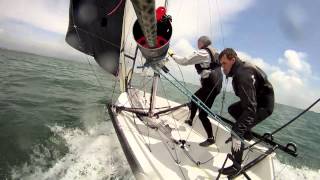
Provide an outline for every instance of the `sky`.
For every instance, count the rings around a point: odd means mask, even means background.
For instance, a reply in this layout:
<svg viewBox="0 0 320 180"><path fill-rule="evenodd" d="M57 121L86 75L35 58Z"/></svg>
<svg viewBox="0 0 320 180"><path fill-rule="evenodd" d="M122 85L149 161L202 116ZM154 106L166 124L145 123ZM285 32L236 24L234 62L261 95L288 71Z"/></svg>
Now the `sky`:
<svg viewBox="0 0 320 180"><path fill-rule="evenodd" d="M177 54L186 55L196 49L197 38L202 35L207 35L213 40L213 46L220 51L228 46L235 49L242 60L249 61L257 65L265 71L274 87L276 102L302 108L306 107L320 97L320 49L320 23L318 19L320 15L317 7L320 7L320 1L302 0L270 0L266 1L258 0L168 0L168 12L173 18L173 33L171 41L171 47ZM69 0L14 0L8 1L0 0L0 47L66 59L83 59L83 55L66 44L64 40L68 24ZM193 66L181 67L184 75L184 79L188 82L199 84L199 79L198 75L190 76L190 72L196 74ZM173 68L173 74L179 75L174 62L170 62L169 66ZM318 105L312 110L320 112L320 106Z"/></svg>

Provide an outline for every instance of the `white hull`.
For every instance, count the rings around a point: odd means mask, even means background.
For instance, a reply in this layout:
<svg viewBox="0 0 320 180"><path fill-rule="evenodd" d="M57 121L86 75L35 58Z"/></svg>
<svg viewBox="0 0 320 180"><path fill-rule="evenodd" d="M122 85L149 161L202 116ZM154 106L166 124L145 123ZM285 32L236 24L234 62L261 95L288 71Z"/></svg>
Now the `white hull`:
<svg viewBox="0 0 320 180"><path fill-rule="evenodd" d="M152 129L146 125L132 113L126 111L116 112L112 106L109 110L118 136L131 168L137 179L216 179L219 170L222 166L227 154L230 153L231 143L225 144L226 139L230 138L230 133L215 121L211 119L214 134L218 125L218 131L215 144L205 148L197 145L206 139L206 134L200 121L195 117L193 129L183 123L187 118L188 108L184 107L167 115L161 115L157 120L156 118L145 120L154 125L160 128ZM268 156L257 164L248 170L246 172L251 179L274 179L274 172L272 158L274 154ZM266 151L266 147L256 146L254 152L249 152L246 158L247 151L244 152L244 165L251 161ZM119 97L116 105L119 106L131 107L132 96L128 99L128 93L122 93ZM149 93L144 96L142 91L130 91L137 94L135 99L140 101L145 108L148 108ZM170 106L173 107L179 104L157 96L156 103L158 107ZM187 151L183 149L173 142L172 139L179 141L180 139L187 140ZM171 133L166 131L165 124L169 125L173 129ZM196 161L204 162L208 160L208 162L198 166L191 158ZM236 179L246 179L242 174ZM233 163L228 159L226 167ZM227 179L227 176L221 176L220 179Z"/></svg>

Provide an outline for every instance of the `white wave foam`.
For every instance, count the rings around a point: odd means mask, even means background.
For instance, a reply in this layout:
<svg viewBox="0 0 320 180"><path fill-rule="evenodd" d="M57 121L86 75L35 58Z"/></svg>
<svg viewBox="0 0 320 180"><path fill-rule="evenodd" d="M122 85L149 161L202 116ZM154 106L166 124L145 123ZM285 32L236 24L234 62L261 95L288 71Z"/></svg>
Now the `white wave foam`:
<svg viewBox="0 0 320 180"><path fill-rule="evenodd" d="M69 151L63 158L59 160L50 168L45 169L45 161L49 159L42 157L47 155L45 154L31 156L33 162L42 162L40 163L36 163L26 164L22 167L18 169L14 169L12 173L12 179L28 179L32 180L37 179L45 179L49 180L54 179L60 179L64 180L75 179L90 179L94 180L103 179L108 179L116 177L126 177L126 179L132 178L130 170L122 153L118 143L115 143L113 135L105 133L110 130L111 122L102 122L84 131L78 128L71 129L58 126L50 127L53 133L64 139L69 149Z"/></svg>
<svg viewBox="0 0 320 180"><path fill-rule="evenodd" d="M274 160L275 171L276 179L279 180L319 180L320 178L320 169L318 170L312 170L306 167L304 167L300 169L290 166L291 165L282 164L279 160L275 159Z"/></svg>

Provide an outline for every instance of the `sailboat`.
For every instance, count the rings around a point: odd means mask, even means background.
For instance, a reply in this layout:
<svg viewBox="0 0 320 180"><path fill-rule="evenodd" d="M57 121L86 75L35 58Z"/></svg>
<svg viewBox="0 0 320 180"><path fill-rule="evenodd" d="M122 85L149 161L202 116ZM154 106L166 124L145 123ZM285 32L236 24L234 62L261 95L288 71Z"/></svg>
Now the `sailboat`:
<svg viewBox="0 0 320 180"><path fill-rule="evenodd" d="M293 156L297 156L297 151L294 144L282 145L274 141L271 134L267 133L263 135L253 132L255 138L251 141L242 140L247 148L244 153L244 161L239 172L235 175L228 177L220 174L219 169L232 165L232 158L230 154L231 144L225 141L232 135L236 135L231 129L233 122L216 114L195 96L179 81L170 73L170 69L166 67L167 54L172 34L171 17L165 14L167 1L141 0L133 0L129 1L121 0L70 0L69 26L66 38L67 43L76 49L88 55L93 56L98 64L109 73L118 78L121 93L115 102L111 102L107 104L109 114L126 158L136 179L267 179L275 179L273 160L275 150L279 149ZM158 82L162 79L167 80L184 96L193 101L203 110L209 114L216 140L215 144L208 147L200 147L198 144L206 139L206 134L199 120L194 120L192 127L183 122L188 118L189 110L187 104L180 104L163 97L157 96ZM142 69L152 69L153 73L151 89L149 93L145 90L145 83L139 88L133 86L132 81L136 71L142 71ZM158 21L158 12L163 16ZM138 61L142 62L139 68Z"/></svg>

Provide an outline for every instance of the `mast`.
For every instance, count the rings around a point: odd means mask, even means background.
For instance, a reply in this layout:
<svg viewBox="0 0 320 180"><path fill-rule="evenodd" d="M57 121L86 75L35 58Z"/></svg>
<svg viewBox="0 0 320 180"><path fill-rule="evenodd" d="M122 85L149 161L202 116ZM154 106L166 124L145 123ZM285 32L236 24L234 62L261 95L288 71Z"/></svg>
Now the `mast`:
<svg viewBox="0 0 320 180"><path fill-rule="evenodd" d="M150 98L150 104L149 115L150 117L154 115L154 109L156 101L156 95L158 87L158 82L160 78L160 75L159 74L155 72L153 78L153 82L151 91L152 91Z"/></svg>

